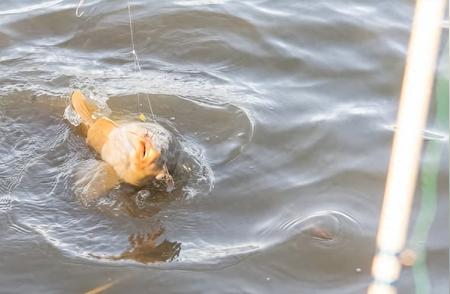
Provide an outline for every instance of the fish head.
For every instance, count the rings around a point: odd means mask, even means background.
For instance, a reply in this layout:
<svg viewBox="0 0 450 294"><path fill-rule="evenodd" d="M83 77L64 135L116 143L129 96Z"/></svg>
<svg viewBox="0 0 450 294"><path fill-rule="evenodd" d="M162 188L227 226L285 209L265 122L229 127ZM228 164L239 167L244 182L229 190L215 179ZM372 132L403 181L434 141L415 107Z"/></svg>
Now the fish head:
<svg viewBox="0 0 450 294"><path fill-rule="evenodd" d="M134 180L130 183L140 186L146 181L153 178L159 181L162 181L166 183L167 190L173 190L173 181L172 177L168 171L166 164L162 155L162 152L153 139L153 135L147 129L143 128L138 131L129 131L128 138L132 148L129 155L130 169L128 173Z"/></svg>

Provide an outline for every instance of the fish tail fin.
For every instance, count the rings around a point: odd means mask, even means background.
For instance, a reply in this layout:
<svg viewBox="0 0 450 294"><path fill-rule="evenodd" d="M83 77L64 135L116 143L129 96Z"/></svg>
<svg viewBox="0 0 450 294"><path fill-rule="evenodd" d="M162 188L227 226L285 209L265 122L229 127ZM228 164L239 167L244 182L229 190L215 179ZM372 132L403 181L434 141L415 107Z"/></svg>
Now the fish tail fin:
<svg viewBox="0 0 450 294"><path fill-rule="evenodd" d="M74 109L78 114L81 118L82 122L86 124L88 127L92 125L95 121L92 116L93 112L97 110L97 107L88 101L86 97L84 96L80 90L76 90L72 93L71 98L71 102Z"/></svg>

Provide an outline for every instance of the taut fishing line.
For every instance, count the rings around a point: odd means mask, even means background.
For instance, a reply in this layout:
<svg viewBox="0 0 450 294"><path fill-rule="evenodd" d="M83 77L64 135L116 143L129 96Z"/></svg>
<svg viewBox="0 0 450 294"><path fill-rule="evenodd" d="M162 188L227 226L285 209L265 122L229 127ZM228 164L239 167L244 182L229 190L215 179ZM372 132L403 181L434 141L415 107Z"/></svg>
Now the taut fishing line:
<svg viewBox="0 0 450 294"><path fill-rule="evenodd" d="M131 52L133 56L134 60L134 69L142 75L142 72L138 56L135 47L134 34L131 9L130 1L127 0L127 6L129 22L130 33L131 47L132 51ZM76 17L80 17L85 13L81 9L84 3L84 0L80 0L77 6L75 13ZM145 117L141 110L140 94L137 92L137 100L139 116L138 116L140 120L145 121ZM147 93L145 94L150 112L153 121L155 121L155 117L149 95Z"/></svg>
<svg viewBox="0 0 450 294"><path fill-rule="evenodd" d="M141 74L142 74L141 68L139 60L137 53L135 49L134 34L133 27L131 10L131 6L129 0L127 0L127 4L129 20L130 34L132 53L134 57L134 61L135 69L136 70ZM146 96L150 112L152 116L152 119L155 120L153 110L148 93ZM138 102L138 112L140 112L139 118L142 120L146 120L143 114L141 113L140 108L140 95L138 92L137 96Z"/></svg>

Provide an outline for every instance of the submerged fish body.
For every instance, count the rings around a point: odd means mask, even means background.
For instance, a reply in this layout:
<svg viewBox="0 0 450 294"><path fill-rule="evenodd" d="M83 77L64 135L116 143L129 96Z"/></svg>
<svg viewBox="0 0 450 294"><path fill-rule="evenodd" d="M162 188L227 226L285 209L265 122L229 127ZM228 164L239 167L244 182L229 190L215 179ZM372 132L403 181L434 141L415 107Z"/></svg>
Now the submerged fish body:
<svg viewBox="0 0 450 294"><path fill-rule="evenodd" d="M85 199L92 199L102 195L122 181L135 186L142 186L154 179L166 182L168 191L173 189L173 179L169 172L172 168L176 159L176 143L171 133L157 123L141 122L115 122L105 117L95 118L93 114L96 108L92 106L83 94L77 90L72 95L72 106L81 119L82 125L86 132L86 143L98 153L102 159L88 164L84 170L79 172L77 183Z"/></svg>

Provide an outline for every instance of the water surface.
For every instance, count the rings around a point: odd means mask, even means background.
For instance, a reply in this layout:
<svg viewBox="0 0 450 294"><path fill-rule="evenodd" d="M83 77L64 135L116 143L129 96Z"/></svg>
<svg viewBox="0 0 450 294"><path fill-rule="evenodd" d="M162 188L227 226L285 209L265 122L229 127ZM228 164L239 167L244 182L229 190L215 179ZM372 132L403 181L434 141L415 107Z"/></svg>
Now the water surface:
<svg viewBox="0 0 450 294"><path fill-rule="evenodd" d="M370 281L370 267L384 186L413 9L412 1L234 1L230 0L130 1L135 47L142 71L136 72L130 34L127 1L84 1L76 15L77 1L2 1L0 8L0 280L3 293L81 293L112 281L116 282L107 293L363 293ZM70 92L76 87L109 109L112 118L134 120L141 111L149 118L148 96L158 122L173 132L183 147L174 192L168 193L156 187L139 190L122 186L98 203L87 207L76 198L73 188L73 176L79 164L96 158L75 128L64 116ZM430 123L428 140L440 140L445 147L439 178L438 212L427 244L429 271L434 293L448 292L448 129L438 129ZM398 285L401 293L412 293L414 287L410 269L405 269ZM446 72L448 61L441 58L441 73Z"/></svg>

